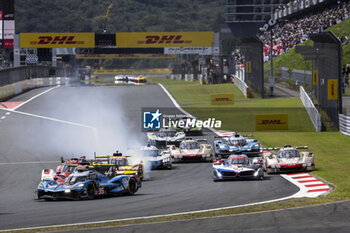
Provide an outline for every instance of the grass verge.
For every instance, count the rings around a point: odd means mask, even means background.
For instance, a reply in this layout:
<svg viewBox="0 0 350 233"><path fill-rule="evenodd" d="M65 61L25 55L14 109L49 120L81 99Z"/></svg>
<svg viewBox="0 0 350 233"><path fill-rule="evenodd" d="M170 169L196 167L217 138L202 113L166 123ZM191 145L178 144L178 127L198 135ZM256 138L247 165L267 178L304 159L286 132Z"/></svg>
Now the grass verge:
<svg viewBox="0 0 350 233"><path fill-rule="evenodd" d="M176 81L158 78L152 80L162 83L182 106L185 110L202 119L214 117L223 121L223 129L228 130L236 130L242 132L250 132L254 131L251 126L254 122L252 118L256 113L275 113L279 112L289 114L289 131L276 131L272 132L262 131L254 132L254 136L265 146L281 146L288 144L301 146L308 145L310 151L314 152L315 156L315 161L317 170L312 173L323 178L337 187L337 189L328 195L327 198L316 198L326 202L334 200L342 200L350 198L350 172L350 158L349 154L350 148L350 137L344 135L338 132L324 132L316 133L302 104L299 98L269 99L245 99L235 86L231 84L211 85L204 86L194 83L188 83L184 81ZM232 90L235 95L235 105L228 107L214 107L209 104L209 96L211 93L226 92ZM195 103L208 103L199 105Z"/></svg>

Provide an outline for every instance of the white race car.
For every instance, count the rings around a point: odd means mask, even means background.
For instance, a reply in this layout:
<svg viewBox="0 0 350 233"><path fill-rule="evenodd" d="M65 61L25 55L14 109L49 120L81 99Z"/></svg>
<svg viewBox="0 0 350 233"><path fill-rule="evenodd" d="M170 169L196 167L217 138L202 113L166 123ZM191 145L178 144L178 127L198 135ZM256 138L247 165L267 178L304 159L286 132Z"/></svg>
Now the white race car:
<svg viewBox="0 0 350 233"><path fill-rule="evenodd" d="M144 158L143 156L145 165L151 167L151 169L165 168L170 169L172 168L172 160L170 155L170 151L168 150L159 151L159 149L154 146L150 145L148 145L140 149L143 151Z"/></svg>
<svg viewBox="0 0 350 233"><path fill-rule="evenodd" d="M264 148L263 151L264 165L267 173L287 172L310 171L315 170L314 154L310 152L299 152L298 149L308 149L308 146L297 147L293 147L289 145L285 145L284 147L280 148ZM279 151L276 153L271 151Z"/></svg>
<svg viewBox="0 0 350 233"><path fill-rule="evenodd" d="M208 145L206 140L195 140L188 138L187 139L182 141L178 147L177 148L174 144L173 146L169 146L170 152L173 162L178 162L188 160L197 160L212 161L214 156L213 155L213 149L211 145L209 143Z"/></svg>
<svg viewBox="0 0 350 233"><path fill-rule="evenodd" d="M264 177L264 170L262 166L262 159L255 157L251 159L248 158L247 155L241 154L234 154L229 156L226 160L220 159L222 160L215 160L213 164L213 181L223 180L246 179L258 179L262 180Z"/></svg>
<svg viewBox="0 0 350 233"><path fill-rule="evenodd" d="M185 139L185 133L183 132L178 132L174 129L169 127L164 127L166 128L162 128L157 132L151 132L147 133L148 143L148 144L156 146L159 149L164 149L169 145L179 145L182 140Z"/></svg>

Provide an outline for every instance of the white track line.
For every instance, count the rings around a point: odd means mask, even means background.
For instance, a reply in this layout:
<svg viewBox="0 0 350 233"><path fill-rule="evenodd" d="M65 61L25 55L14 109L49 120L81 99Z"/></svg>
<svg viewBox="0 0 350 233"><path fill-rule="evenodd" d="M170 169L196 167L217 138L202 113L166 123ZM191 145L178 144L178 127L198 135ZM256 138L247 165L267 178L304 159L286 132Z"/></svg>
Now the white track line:
<svg viewBox="0 0 350 233"><path fill-rule="evenodd" d="M162 89L168 96L177 109L186 115L192 118L197 118L195 117L183 109L182 108L177 102L174 98L162 84L158 83L158 84ZM209 131L210 129L211 131L219 136L221 136L217 130L213 128L209 127L208 126Z"/></svg>
<svg viewBox="0 0 350 233"><path fill-rule="evenodd" d="M299 192L291 196L285 198L288 199L292 198L311 197L317 197L325 193L327 192L311 192L313 193L307 192L313 189L311 189L306 187L304 183L300 183L295 179L292 178L292 176L284 175L282 174L281 176L286 179L299 188ZM176 101L174 98L163 85L159 83L158 85L159 85L168 96L175 106L182 112L189 115L189 116L194 118L193 116L181 108L181 107ZM222 135L222 133L227 134L231 134L231 132L229 131L219 131L215 129L211 128L208 128L215 133L220 136L231 136L229 135ZM307 184L320 184L320 182L323 184L323 182L320 181L316 181L312 182L308 182ZM300 177L307 175L310 175L307 173L303 173L305 174L298 174L295 176ZM310 180L314 180L317 178L311 177L313 178L309 178ZM279 201L281 199L276 199L275 201ZM254 203L257 204L264 204L262 203ZM271 200L271 202L274 202L274 200ZM294 174L293 177L295 177Z"/></svg>
<svg viewBox="0 0 350 233"><path fill-rule="evenodd" d="M0 230L4 232L13 231L35 230L37 229L50 228L64 227L71 226L78 226L90 224L96 224L113 223L131 220L140 220L156 218L163 217L169 217L173 216L190 214L203 213L212 211L216 211L235 208L246 207L255 205L273 203L273 202L282 201L298 197L298 193L294 194L294 195L282 198L276 199L260 202L253 203L226 207L209 209L204 210L192 211L175 213L171 214L159 215L148 216L142 217L126 218L122 219L106 220L102 221L86 222L82 223L64 224L60 225L42 226L38 227L20 228L16 229Z"/></svg>
<svg viewBox="0 0 350 233"><path fill-rule="evenodd" d="M5 111L9 111L13 113L28 116L43 119L61 123L84 128L91 129L93 132L94 136L97 146L98 150L100 148L100 144L99 139L98 129L95 127L74 122L57 119L55 118L38 115L24 112L20 111L4 109L0 108L0 110Z"/></svg>
<svg viewBox="0 0 350 233"><path fill-rule="evenodd" d="M42 95L46 93L50 92L50 91L60 87L60 85L58 85L56 86L51 88L40 93L25 101L14 108L11 110L15 110L20 107L29 102Z"/></svg>
<svg viewBox="0 0 350 233"><path fill-rule="evenodd" d="M295 184L300 188L298 192L290 196L285 197L266 201L252 203L240 205L230 206L226 207L209 209L194 211L182 212L170 214L139 217L119 219L100 221L80 223L67 224L35 227L23 228L3 230L3 232L13 231L36 230L46 228L66 227L71 226L79 226L89 224L95 224L112 223L131 220L136 220L156 218L163 217L168 217L180 215L191 214L201 213L235 208L246 207L255 205L266 204L290 199L303 197L304 192L299 185ZM176 101L164 87L163 85L159 84L159 85L169 97L174 104L180 111L193 117L180 107L180 106ZM214 133L217 130L212 129ZM295 180L290 177L288 177L292 180ZM296 184L294 183L294 182L291 183Z"/></svg>
<svg viewBox="0 0 350 233"><path fill-rule="evenodd" d="M57 122L71 125L86 128L91 129L93 132L95 140L97 144L97 148L99 148L100 144L99 142L98 129L95 127L90 126L78 123L67 121L39 115L18 111L16 109L33 100L38 97L55 89L60 87L60 85L58 85L56 86L51 88L40 93L36 95L12 109L6 109L0 108L0 110L8 112L5 114L9 115L10 113L14 113L28 116ZM6 117L4 117L0 119L4 119Z"/></svg>

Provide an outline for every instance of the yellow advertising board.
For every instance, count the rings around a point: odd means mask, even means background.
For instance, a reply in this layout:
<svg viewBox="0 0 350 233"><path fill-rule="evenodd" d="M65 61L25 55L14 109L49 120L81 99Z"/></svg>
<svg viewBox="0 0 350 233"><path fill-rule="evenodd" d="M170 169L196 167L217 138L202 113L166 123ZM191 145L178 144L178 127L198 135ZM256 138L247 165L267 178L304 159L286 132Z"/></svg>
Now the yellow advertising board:
<svg viewBox="0 0 350 233"><path fill-rule="evenodd" d="M20 33L20 48L95 48L95 33Z"/></svg>
<svg viewBox="0 0 350 233"><path fill-rule="evenodd" d="M312 78L312 85L318 85L318 71L313 71Z"/></svg>
<svg viewBox="0 0 350 233"><path fill-rule="evenodd" d="M255 128L257 131L268 130L288 130L288 114L258 114L260 115L255 115Z"/></svg>
<svg viewBox="0 0 350 233"><path fill-rule="evenodd" d="M252 65L251 61L248 61L245 63L246 73L251 73L252 69Z"/></svg>
<svg viewBox="0 0 350 233"><path fill-rule="evenodd" d="M329 79L328 82L328 100L337 100L338 98L338 80L334 79Z"/></svg>
<svg viewBox="0 0 350 233"><path fill-rule="evenodd" d="M213 32L117 32L116 35L116 44L117 48L143 48L180 47L209 47L213 46Z"/></svg>
<svg viewBox="0 0 350 233"><path fill-rule="evenodd" d="M211 104L214 105L223 105L234 104L234 94L212 94L210 95L211 99Z"/></svg>
<svg viewBox="0 0 350 233"><path fill-rule="evenodd" d="M76 59L172 59L177 58L177 55L169 54L77 54L76 57Z"/></svg>

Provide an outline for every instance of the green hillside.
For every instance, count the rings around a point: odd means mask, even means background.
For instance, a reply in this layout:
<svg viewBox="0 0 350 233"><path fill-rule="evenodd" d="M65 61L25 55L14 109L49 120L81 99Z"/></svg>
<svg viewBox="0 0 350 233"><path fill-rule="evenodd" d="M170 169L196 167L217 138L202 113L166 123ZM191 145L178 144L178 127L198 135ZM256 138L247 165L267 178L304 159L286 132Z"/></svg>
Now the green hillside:
<svg viewBox="0 0 350 233"><path fill-rule="evenodd" d="M102 0L33 0L29 1L25 0L15 0L16 22L16 33L25 32L102 32L106 11L108 6L112 2L113 6L110 12L107 25L107 32L112 33L124 31L198 31L214 30L217 29L219 24L223 22L223 16L225 5L225 0L195 0L191 1L185 0L132 0L118 1L114 0L110 1Z"/></svg>

